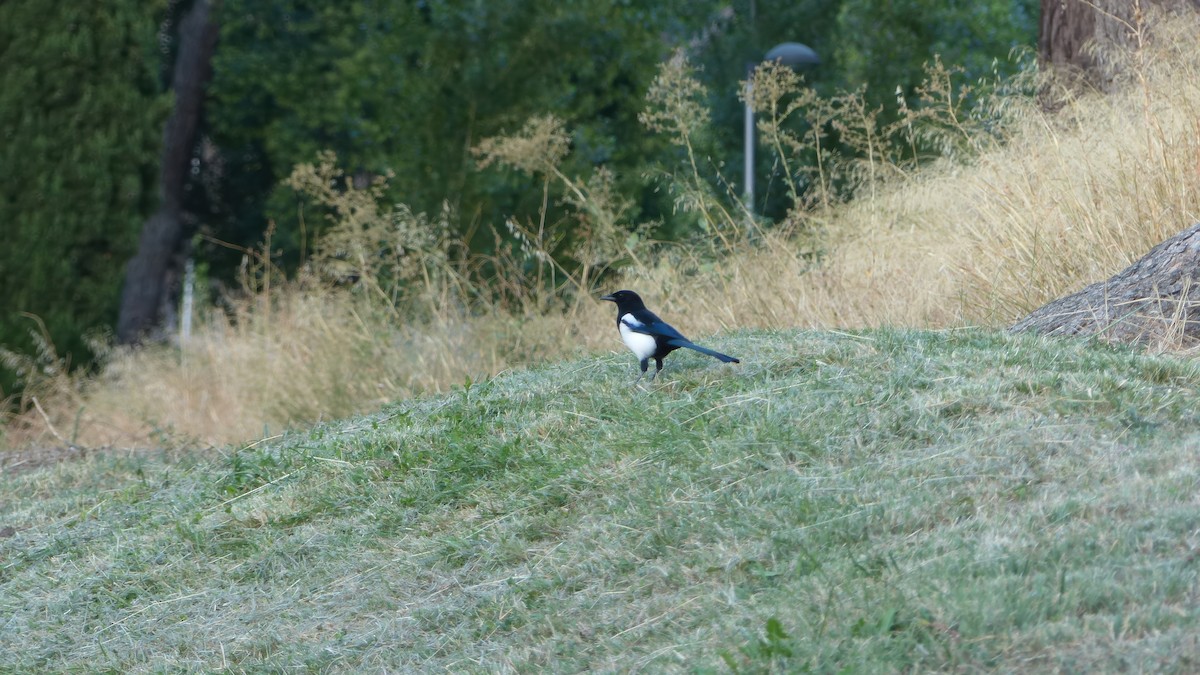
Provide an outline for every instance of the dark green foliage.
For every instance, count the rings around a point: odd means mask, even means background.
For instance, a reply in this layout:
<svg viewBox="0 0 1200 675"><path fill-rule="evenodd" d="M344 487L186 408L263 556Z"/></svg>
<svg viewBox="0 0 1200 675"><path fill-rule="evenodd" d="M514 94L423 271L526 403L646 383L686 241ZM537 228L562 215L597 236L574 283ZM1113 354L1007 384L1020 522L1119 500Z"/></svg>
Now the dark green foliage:
<svg viewBox="0 0 1200 675"><path fill-rule="evenodd" d="M631 201L627 224L658 222L658 236L687 236L697 221L648 175L678 166L682 154L636 120L657 67L673 50L684 48L708 90L713 123L696 141L701 173L719 192L740 193L742 107L736 95L747 66L780 41L802 41L817 50L824 62L805 75L825 95L866 85L869 102L893 106L898 85L913 106L924 63L940 52L946 64L964 66L966 81L1014 67L1005 61L1011 49L1036 39L1036 2L935 3L929 0L739 1L734 3L632 0L604 3L581 0L504 2L424 1L227 0L219 5L220 40L206 107L204 164L184 208L197 216L202 233L237 245L255 246L273 219L273 244L286 266L294 266L325 220L302 210L298 195L279 185L297 163L314 161L319 150L334 150L347 173L362 181L391 172L388 197L419 212L438 213L449 202L460 234L475 232L474 246L487 248L510 215L520 222L539 221L543 195L539 179L497 168L479 169L470 149L486 138L516 131L534 115L554 114L571 133L571 153L561 167L565 175L585 179L601 165L615 174L614 192ZM109 3L93 8L59 7L14 0L0 4L0 167L5 177L0 215L6 245L0 253L0 343L28 351L26 310L43 317L57 346L82 361L82 332L112 323L123 272L145 218L154 205L158 150L168 104L153 74L169 72L170 52L154 49L158 22L181 13L187 2ZM784 179L765 152L759 165L759 212L776 219L789 204ZM199 253L216 283L232 281L242 255L237 251L208 244ZM558 188L550 189L547 222L567 219Z"/></svg>
<svg viewBox="0 0 1200 675"><path fill-rule="evenodd" d="M161 2L50 3L15 0L0 3L0 226L4 239L0 256L0 343L19 350L30 350L29 330L37 327L22 311L42 317L60 354L73 356L76 364L87 359L81 336L87 331L113 324L124 266L135 247L141 223L155 203L156 166L167 102L156 83L157 57L153 48ZM0 373L0 387L9 390L11 373Z"/></svg>
<svg viewBox="0 0 1200 675"><path fill-rule="evenodd" d="M871 106L883 108L881 122L896 119L898 87L909 106L919 106L916 89L924 77L924 65L939 55L947 66L962 67L961 83L975 83L980 79L1015 74L1019 64L1010 58L1014 49L1033 45L1038 35L1039 1L938 2L933 0L805 0L795 1L765 0L734 4L734 15L726 22L716 22L717 35L693 55L712 93L714 134L712 151L727 176L740 186L743 109L735 94L749 64L759 62L773 45L790 41L805 43L820 55L822 64L802 70L807 82L825 97L865 87L864 97ZM758 211L774 218L781 217L788 204L786 183L765 156L758 165Z"/></svg>
<svg viewBox="0 0 1200 675"><path fill-rule="evenodd" d="M901 2L882 2L878 0L842 0L837 18L839 36L832 53L844 84L850 87L869 82L874 93L868 98L877 104L894 102L897 87L915 104L914 89L921 82L923 64L940 55L943 63L964 68L964 78L970 82L993 75L993 66L1000 74L1013 72L1008 59L1012 50L1031 46L1036 36L1039 13L1039 4L1032 0L1013 2L946 2L934 0L908 0Z"/></svg>
<svg viewBox="0 0 1200 675"><path fill-rule="evenodd" d="M869 102L894 106L897 85L914 102L924 63L941 51L949 64L965 64L967 80L990 74L996 58L1001 72L1010 72L1009 50L1036 38L1036 2L951 6L917 0L899 3L870 0L717 3L624 1L619 3L569 2L465 3L460 1L327 3L320 0L228 1L221 7L222 41L216 57L210 112L213 136L221 148L220 187L211 206L217 237L246 246L256 244L271 219L286 262L295 263L303 241L324 223L309 216L302 234L296 194L277 185L297 163L313 161L318 150L334 150L348 173L363 179L393 171L389 194L419 212L436 213L446 200L456 209L460 230L487 230L511 216L535 219L542 197L538 181L493 169L478 171L469 150L483 138L516 131L533 115L554 114L572 131L572 154L563 169L568 175L586 175L603 164L617 175L616 190L636 204L628 219L664 222L664 234L683 235L696 226L659 187L643 180L650 168L673 166L682 157L636 121L658 64L675 49L683 47L701 68L714 116L710 133L697 140L706 178L740 183L741 113L736 93L746 68L775 43L792 40L808 43L821 54L825 64L806 74L825 94L867 85ZM769 199L783 195L780 181L764 183ZM778 216L783 203L776 198L766 213Z"/></svg>
<svg viewBox="0 0 1200 675"><path fill-rule="evenodd" d="M365 177L394 171L390 194L419 212L436 212L447 199L469 224L500 225L507 214L535 212L542 194L523 180L498 171L478 172L469 149L487 136L516 131L532 115L550 113L564 119L574 131L574 163L565 172L587 174L595 164L615 167L622 193L651 192L641 185L639 170L658 142L643 132L636 118L656 66L686 34L663 40L663 33L694 11L687 3L621 3L569 2L469 3L458 2L333 4L309 0L289 0L269 3L228 0L221 11L222 41L216 59L210 111L214 135L226 156L221 198L228 206L222 236L246 245L258 240L268 218L277 221L283 246L295 252L300 242L295 194L275 186L297 163L313 161L318 150L333 149L349 173ZM320 227L319 218L308 219L308 228Z"/></svg>

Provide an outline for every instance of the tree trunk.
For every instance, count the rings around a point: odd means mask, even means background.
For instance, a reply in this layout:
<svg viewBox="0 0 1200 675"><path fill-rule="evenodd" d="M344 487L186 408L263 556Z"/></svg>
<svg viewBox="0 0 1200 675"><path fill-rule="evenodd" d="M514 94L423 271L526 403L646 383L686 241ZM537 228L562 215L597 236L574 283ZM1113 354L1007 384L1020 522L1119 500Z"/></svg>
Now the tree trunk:
<svg viewBox="0 0 1200 675"><path fill-rule="evenodd" d="M1130 18L1132 3L1125 0L1042 0L1042 12L1038 42L1039 57L1043 65L1048 65L1060 72L1068 72L1079 76L1092 84L1103 87L1110 83L1113 75L1109 63L1104 60L1102 51L1095 47L1127 44L1128 28L1121 22Z"/></svg>
<svg viewBox="0 0 1200 675"><path fill-rule="evenodd" d="M1041 0L1042 11L1038 41L1038 52L1041 63L1060 71L1072 72L1094 86L1106 89L1111 85L1118 69L1116 52L1136 46L1137 40L1146 39L1153 12L1160 11L1172 12L1200 7L1200 0L1051 0Z"/></svg>
<svg viewBox="0 0 1200 675"><path fill-rule="evenodd" d="M181 249L185 236L182 208L185 187L191 167L203 105L206 84L211 74L211 62L218 35L217 25L212 21L213 0L196 0L180 21L178 35L179 45L172 78L175 103L164 129L164 141L160 171L160 206L143 227L137 252L128 263L117 324L117 339L126 344L138 342L159 322L170 277L177 276L171 260Z"/></svg>
<svg viewBox="0 0 1200 675"><path fill-rule="evenodd" d="M1187 345L1200 344L1200 222L1155 247L1141 259L1108 280L1090 285L1077 293L1056 300L1036 310L1012 326L1010 332L1030 331L1053 336L1096 336L1107 341L1144 344L1158 342Z"/></svg>

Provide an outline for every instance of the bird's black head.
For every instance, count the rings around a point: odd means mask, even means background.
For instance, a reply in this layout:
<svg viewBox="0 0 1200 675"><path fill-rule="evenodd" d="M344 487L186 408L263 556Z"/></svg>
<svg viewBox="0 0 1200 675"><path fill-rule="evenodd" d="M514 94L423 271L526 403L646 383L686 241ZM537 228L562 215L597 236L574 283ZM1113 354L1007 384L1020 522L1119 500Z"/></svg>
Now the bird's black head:
<svg viewBox="0 0 1200 675"><path fill-rule="evenodd" d="M645 306L642 300L638 294L629 290L620 290L611 294L603 296L599 299L616 303L618 310L622 313L626 313L638 309L643 309Z"/></svg>

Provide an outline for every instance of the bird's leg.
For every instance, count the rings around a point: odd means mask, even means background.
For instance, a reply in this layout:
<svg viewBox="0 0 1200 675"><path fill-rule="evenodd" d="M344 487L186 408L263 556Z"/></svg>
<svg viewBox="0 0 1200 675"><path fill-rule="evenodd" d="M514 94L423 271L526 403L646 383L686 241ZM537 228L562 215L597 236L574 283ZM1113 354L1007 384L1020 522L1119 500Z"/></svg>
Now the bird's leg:
<svg viewBox="0 0 1200 675"><path fill-rule="evenodd" d="M656 364L656 368L654 373L652 374L651 378L652 382L663 368L663 362L661 358L656 358L655 360Z"/></svg>
<svg viewBox="0 0 1200 675"><path fill-rule="evenodd" d="M638 384L645 375L648 369L649 362L649 358L640 360L640 374L633 384Z"/></svg>

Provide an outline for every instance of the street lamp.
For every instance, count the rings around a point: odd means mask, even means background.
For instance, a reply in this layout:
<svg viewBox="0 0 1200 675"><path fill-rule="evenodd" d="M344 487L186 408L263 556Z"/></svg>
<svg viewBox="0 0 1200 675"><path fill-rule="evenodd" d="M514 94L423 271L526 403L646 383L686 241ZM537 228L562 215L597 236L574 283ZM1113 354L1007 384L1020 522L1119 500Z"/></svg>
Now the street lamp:
<svg viewBox="0 0 1200 675"><path fill-rule="evenodd" d="M745 118L744 135L745 139L744 168L744 193L746 208L752 214L754 209L754 166L755 130L754 113L751 106L753 74L758 64L748 63L747 68ZM764 55L763 62L775 61L792 68L820 64L820 59L816 52L804 44L793 42L785 42L775 46Z"/></svg>

